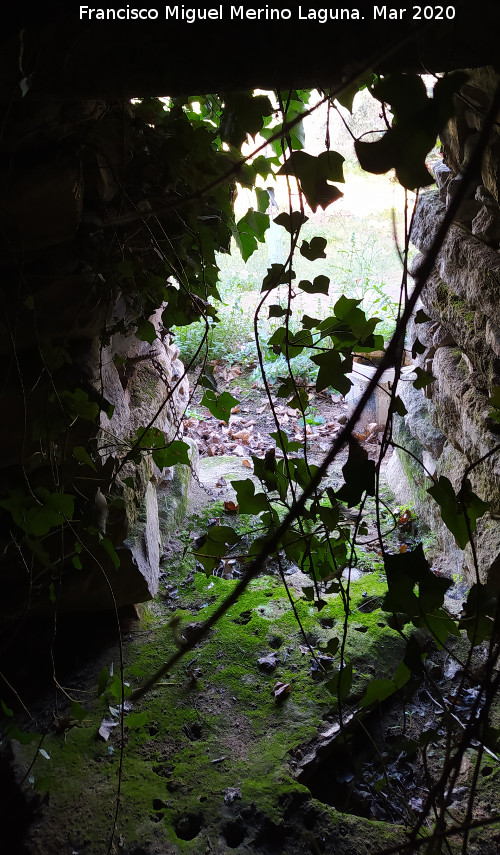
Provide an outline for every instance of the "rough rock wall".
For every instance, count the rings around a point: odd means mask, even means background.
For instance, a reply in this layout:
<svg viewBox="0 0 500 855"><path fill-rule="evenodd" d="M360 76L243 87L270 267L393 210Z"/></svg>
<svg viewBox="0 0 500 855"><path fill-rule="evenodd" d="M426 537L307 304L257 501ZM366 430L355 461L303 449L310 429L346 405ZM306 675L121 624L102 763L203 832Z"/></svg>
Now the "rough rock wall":
<svg viewBox="0 0 500 855"><path fill-rule="evenodd" d="M157 334L138 337L134 319L145 311L115 273L125 246L138 231L137 221L106 228L106 222L123 212L124 186L131 176L138 181L130 138L134 128L125 106L98 101L59 100L50 98L17 100L4 111L0 144L0 257L1 277L0 346L5 370L1 385L0 516L2 611L9 618L54 607L73 609L103 608L148 599L157 589L163 530L182 512L189 468L183 464L158 470L147 451L126 461L116 477L117 459L124 459L136 430L154 421L167 442L180 434L180 419L189 395L187 378L158 312L150 318ZM145 245L137 239L137 252L146 255Z"/></svg>
<svg viewBox="0 0 500 855"><path fill-rule="evenodd" d="M436 264L422 295L421 306L431 320L409 325L407 346L413 350L414 362L434 376L436 380L424 390L415 390L411 382L401 382L401 396L408 411L404 419L396 418L395 439L423 462L428 474L407 454L397 452L418 510L460 571L464 566L467 580L472 584L476 579L473 556L469 545L463 553L442 523L437 505L430 501L425 489L432 484L428 476L446 475L458 493L464 475L468 476L473 490L481 499L490 503L490 511L479 520L475 540L480 578L496 586L500 585L500 453L495 450L500 443L500 428L490 417L491 405L488 401L496 386L500 386L500 207L500 136L497 127L488 144L481 175L476 176L440 251ZM458 117L450 122L442 138L444 161L435 168L437 189L423 194L419 201L411 239L422 254L430 247L478 135L481 118L500 79L490 68L473 70L457 101ZM393 481L401 487L394 460L391 465Z"/></svg>

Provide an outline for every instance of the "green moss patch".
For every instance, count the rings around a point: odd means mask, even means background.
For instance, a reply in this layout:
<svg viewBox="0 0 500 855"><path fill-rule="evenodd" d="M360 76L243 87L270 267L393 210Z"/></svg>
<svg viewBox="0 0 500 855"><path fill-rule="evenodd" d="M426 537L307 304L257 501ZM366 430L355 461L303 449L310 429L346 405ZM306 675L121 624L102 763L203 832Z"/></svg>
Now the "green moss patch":
<svg viewBox="0 0 500 855"><path fill-rule="evenodd" d="M344 655L353 665L352 699L360 700L370 679L392 675L402 656L402 642L379 607L385 590L384 576L377 570L348 585L349 613L346 619L341 596L330 597L319 614L310 602L295 595L295 607L302 629L298 624L281 581L268 575L257 578L205 638L126 715L123 740L120 725L112 726L106 742L97 733L103 719L113 719L119 700L111 695L112 680L98 698L95 683L84 686L86 717L64 732L46 737L43 745L50 759L38 753L27 786L50 796L37 830L35 853L48 854L55 828L61 848L71 846L87 855L102 853L102 843L111 833L121 770L121 790L116 839L123 841L122 851L205 853L208 841L235 848L275 837L284 852L310 852L309 832L304 826L298 837L289 840L287 827L302 822L300 812L288 810L291 804L313 804L306 788L295 780L290 758L314 740L328 718L337 714L337 698L326 686L340 665L338 653L323 674L313 659L335 638L342 642L345 619L348 628ZM169 576L168 585L177 585L177 598L160 597L146 608L144 618L124 644L125 678L133 689L164 662L193 627L204 621L237 583L197 572ZM350 847L358 826L352 818L346 819L346 841L338 831L338 816L320 810L326 837L331 836L340 852L368 851ZM369 823L369 840L394 839L395 830ZM31 745L18 748L21 763L28 768L35 750ZM276 684L286 686L283 696L275 698Z"/></svg>

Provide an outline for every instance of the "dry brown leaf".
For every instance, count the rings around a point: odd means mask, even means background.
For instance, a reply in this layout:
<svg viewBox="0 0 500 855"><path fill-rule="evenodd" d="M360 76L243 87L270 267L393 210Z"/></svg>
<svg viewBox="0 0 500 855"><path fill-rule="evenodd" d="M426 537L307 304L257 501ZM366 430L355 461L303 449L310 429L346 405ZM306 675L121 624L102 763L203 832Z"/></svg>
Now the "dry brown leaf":
<svg viewBox="0 0 500 855"><path fill-rule="evenodd" d="M232 434L234 438L243 442L248 443L250 437L250 433L248 429L244 429L239 431Z"/></svg>
<svg viewBox="0 0 500 855"><path fill-rule="evenodd" d="M290 693L291 689L291 684L278 681L274 684L273 691L274 697L277 702L281 701Z"/></svg>
<svg viewBox="0 0 500 855"><path fill-rule="evenodd" d="M231 414L239 413L240 411L240 407L239 405L235 405L231 410Z"/></svg>
<svg viewBox="0 0 500 855"><path fill-rule="evenodd" d="M239 511L239 505L230 500L224 502L224 508L226 512L231 513L238 513Z"/></svg>
<svg viewBox="0 0 500 855"><path fill-rule="evenodd" d="M252 466L251 462L247 459L246 458L242 460L242 465L247 468L252 468Z"/></svg>

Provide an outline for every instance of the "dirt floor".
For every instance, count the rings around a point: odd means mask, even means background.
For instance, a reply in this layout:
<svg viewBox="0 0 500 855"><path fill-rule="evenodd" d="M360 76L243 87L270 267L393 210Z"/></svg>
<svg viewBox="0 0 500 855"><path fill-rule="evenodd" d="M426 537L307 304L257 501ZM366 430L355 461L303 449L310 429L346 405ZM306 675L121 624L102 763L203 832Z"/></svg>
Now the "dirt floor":
<svg viewBox="0 0 500 855"><path fill-rule="evenodd" d="M267 855L360 855L366 853L429 851L423 844L432 824L432 810L415 844L405 850L406 840L425 810L446 763L455 756L455 775L432 800L448 829L471 817L487 825L472 829L463 850L463 835L433 845L432 853L495 855L500 851L500 823L490 824L498 805L500 758L494 745L463 742L469 719L482 712L478 689L484 652L480 645L467 663L468 644L463 635L451 636L439 651L423 629L402 629L382 607L386 586L381 555L367 536L345 581L348 609L339 594L327 595L319 613L306 595L309 578L292 564L271 562L203 640L133 706L126 698L165 662L215 610L241 578L255 520L237 514L230 480L252 476L252 455L266 454L273 421L261 389L236 370L215 366L219 379L240 401L227 426L204 414L195 399L186 422L187 433L198 442L203 461L193 485L189 517L164 549L161 591L155 601L140 608L139 616L121 614L119 644L114 617L62 621L47 644L55 671L30 668L40 635L24 638L25 681L33 735L17 732L3 750L3 837L10 855L106 855L163 855L167 853ZM312 461L319 459L347 416L347 404L339 397L309 391L314 424L306 424ZM211 573L203 572L193 553L213 525L234 525L240 540ZM394 551L413 547L418 537L415 522L401 510L391 535ZM352 668L352 689L339 708L338 669L341 639ZM399 685L403 657L410 651L426 663L420 674ZM294 411L282 405L278 413L280 427L299 439L304 429ZM375 679L388 686L384 702L366 700L367 686ZM373 458L378 454L379 430L372 428L361 438ZM456 583L446 604L458 614L465 591ZM493 704L490 725L500 723L500 706ZM338 479L345 455L329 475ZM122 698L121 667L126 687Z"/></svg>

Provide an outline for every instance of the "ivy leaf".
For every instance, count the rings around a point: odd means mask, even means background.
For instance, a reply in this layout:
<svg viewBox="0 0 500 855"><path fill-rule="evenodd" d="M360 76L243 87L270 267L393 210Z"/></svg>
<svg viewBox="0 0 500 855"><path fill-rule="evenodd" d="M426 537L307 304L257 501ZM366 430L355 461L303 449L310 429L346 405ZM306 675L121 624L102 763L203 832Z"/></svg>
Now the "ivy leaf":
<svg viewBox="0 0 500 855"><path fill-rule="evenodd" d="M302 325L304 329L308 329L310 330L318 328L320 323L319 319L315 319L305 314L302 317Z"/></svg>
<svg viewBox="0 0 500 855"><path fill-rule="evenodd" d="M351 507L358 505L365 491L369 495L375 495L375 462L368 459L368 453L355 440L351 440L349 444L349 450L348 459L342 470L345 482L336 494L336 498Z"/></svg>
<svg viewBox="0 0 500 855"><path fill-rule="evenodd" d="M224 421L228 424L231 413L231 409L238 404L238 400L230 393L226 391L218 396L212 389L207 389L204 394L202 399L201 404L207 408L213 416L219 420Z"/></svg>
<svg viewBox="0 0 500 855"><path fill-rule="evenodd" d="M189 448L188 444L180 440L175 440L169 443L167 447L154 449L152 452L152 457L155 464L161 469L179 464L189 465Z"/></svg>
<svg viewBox="0 0 500 855"><path fill-rule="evenodd" d="M263 189L259 187L254 188L257 199L257 208L258 212L265 214L269 206L270 202L269 194L267 189Z"/></svg>
<svg viewBox="0 0 500 855"><path fill-rule="evenodd" d="M136 336L139 340L144 341L150 344L156 339L157 335L156 330L154 326L150 321L146 320L138 326L136 332Z"/></svg>
<svg viewBox="0 0 500 855"><path fill-rule="evenodd" d="M71 418L74 419L78 417L88 421L95 422L99 414L99 404L89 399L89 395L81 388L77 388L72 393L68 390L64 390L59 393L59 397L63 402Z"/></svg>
<svg viewBox="0 0 500 855"><path fill-rule="evenodd" d="M436 137L454 110L453 95L460 87L466 78L462 72L447 76L436 83L432 100L427 97L425 87L418 75L400 73L387 76L379 80L371 92L380 100L390 104L394 117L393 124L378 141L368 143L358 139L355 143L355 149L362 168L379 175L394 167L399 181L405 187L412 190L431 184L434 180L425 165L425 157L434 144Z"/></svg>
<svg viewBox="0 0 500 855"><path fill-rule="evenodd" d="M344 181L342 165L345 159L339 153L326 151L317 156L313 156L301 151L294 151L278 172L277 175L295 175L298 180L309 205L314 212L319 207L324 209L330 204L343 196L342 192L328 181Z"/></svg>
<svg viewBox="0 0 500 855"><path fill-rule="evenodd" d="M109 692L112 697L116 701L121 702L122 698L122 693L125 698L129 696L132 691L131 687L121 680L120 676L117 673L113 678L109 686Z"/></svg>
<svg viewBox="0 0 500 855"><path fill-rule="evenodd" d="M111 560L116 570L120 567L120 560L114 546L111 541L108 537L102 537L99 542L99 544L101 547L107 554Z"/></svg>
<svg viewBox="0 0 500 855"><path fill-rule="evenodd" d="M140 448L145 449L151 449L165 445L165 434L159 428L153 427L148 428L144 427L140 427L137 431L135 442L137 442Z"/></svg>
<svg viewBox="0 0 500 855"><path fill-rule="evenodd" d="M320 275L315 277L312 283L307 280L303 280L298 283L298 288L306 293L313 294L324 294L328 296L330 279L324 275Z"/></svg>
<svg viewBox="0 0 500 855"><path fill-rule="evenodd" d="M337 318L344 321L360 304L362 301L354 298L348 298L342 294L335 304L334 309L334 313Z"/></svg>
<svg viewBox="0 0 500 855"><path fill-rule="evenodd" d="M380 703L395 693L396 687L393 680L385 678L377 679L370 682L363 697L360 702L362 707L370 706L376 703Z"/></svg>
<svg viewBox="0 0 500 855"><path fill-rule="evenodd" d="M419 309L416 314L414 319L416 324L419 324L427 322L431 320L431 318L427 315L423 309Z"/></svg>
<svg viewBox="0 0 500 855"><path fill-rule="evenodd" d="M387 577L388 589L382 608L387 611L406 614L415 626L425 628L430 631L437 646L442 647L449 633L457 635L459 632L456 624L442 608L445 594L452 583L448 580L435 576L431 571L423 551L422 545L418 544L414 550L394 555L384 553L384 563Z"/></svg>
<svg viewBox="0 0 500 855"><path fill-rule="evenodd" d="M471 489L470 483L467 479L456 496L451 482L444 476L440 476L437 482L426 491L436 500L440 507L441 516L448 529L452 532L459 547L464 550L470 539L466 520L466 516L469 523L470 532L475 533L477 519L486 513L490 506L487 502L482 501Z"/></svg>
<svg viewBox="0 0 500 855"><path fill-rule="evenodd" d="M293 150L300 150L304 148L305 138L305 133L302 121L296 123L293 127L285 127L282 123L265 128L260 132L263 137L268 140L279 135L277 138L269 142L272 149L280 159L283 155L283 149L282 140L283 134ZM294 119L298 112L288 110L287 115L287 124Z"/></svg>
<svg viewBox="0 0 500 855"><path fill-rule="evenodd" d="M283 378L283 377L276 378L282 382L278 389L276 393L277 397L284 398L289 395L294 393L296 388L296 384L292 378L290 377Z"/></svg>
<svg viewBox="0 0 500 855"><path fill-rule="evenodd" d="M250 207L245 216L237 223L237 227L241 253L244 263L251 256L257 247L257 242L265 242L265 233L269 226L269 215L256 211Z"/></svg>
<svg viewBox="0 0 500 855"><path fill-rule="evenodd" d="M419 622L419 625L426 628L431 634L438 650L442 648L446 642L449 635L459 636L460 632L455 622L444 609L439 608L430 613L424 614L422 618Z"/></svg>
<svg viewBox="0 0 500 855"><path fill-rule="evenodd" d="M300 254L310 261L313 261L320 258L326 258L325 247L326 249L327 241L324 237L315 236L309 241L303 240L300 250Z"/></svg>
<svg viewBox="0 0 500 855"><path fill-rule="evenodd" d="M476 583L472 587L468 595L459 623L459 628L466 630L470 643L475 646L491 638L495 625L494 621L497 611L497 596L485 585Z"/></svg>
<svg viewBox="0 0 500 855"><path fill-rule="evenodd" d="M291 312L285 308L280 306L279 304L273 304L269 306L269 311L268 318L275 317L282 317L291 314Z"/></svg>
<svg viewBox="0 0 500 855"><path fill-rule="evenodd" d="M417 366L415 369L415 373L417 376L412 385L416 389L420 389L424 388L431 383L435 381L436 378L429 372L425 371Z"/></svg>
<svg viewBox="0 0 500 855"><path fill-rule="evenodd" d="M378 79L371 90L374 97L380 101L389 104L392 112L399 123L406 118L410 117L427 107L428 101L426 87L420 76L414 73L395 73Z"/></svg>
<svg viewBox="0 0 500 855"><path fill-rule="evenodd" d="M98 471L95 465L90 456L83 446L74 446L72 452L74 457L78 463L88 466L96 472Z"/></svg>
<svg viewBox="0 0 500 855"><path fill-rule="evenodd" d="M317 470L317 466L311 463L307 463L305 459L301 457L302 458L295 458L288 461L292 480L296 481L301 487L305 488Z"/></svg>
<svg viewBox="0 0 500 855"><path fill-rule="evenodd" d="M293 409L297 409L302 411L306 409L309 402L308 395L305 389L299 387L296 392L291 399L287 402L287 406Z"/></svg>
<svg viewBox="0 0 500 855"><path fill-rule="evenodd" d="M394 412L398 414L399 416L404 417L408 412L400 396L396 395L394 399L393 408L394 408Z"/></svg>
<svg viewBox="0 0 500 855"><path fill-rule="evenodd" d="M320 505L318 509L318 514L321 521L327 530L331 532L335 531L338 526L340 515L338 503L335 503L329 506Z"/></svg>
<svg viewBox="0 0 500 855"><path fill-rule="evenodd" d="M280 429L279 431L274 432L270 434L271 438L275 440L277 446L285 453L295 452L303 448L303 443L296 441L290 441L287 435L284 431Z"/></svg>
<svg viewBox="0 0 500 855"><path fill-rule="evenodd" d="M426 348L420 341L418 338L415 338L414 342L413 342L411 354L413 359L415 359L417 355L421 355L425 352Z"/></svg>
<svg viewBox="0 0 500 855"><path fill-rule="evenodd" d="M327 641L326 645L320 645L319 649L323 652L333 656L336 654L340 645L340 640L336 637L332 637Z"/></svg>
<svg viewBox="0 0 500 855"><path fill-rule="evenodd" d="M268 340L268 344L272 349L274 353L282 353L291 358L298 356L303 351L304 347L310 347L313 343L312 336L309 330L301 330L296 333L288 332L285 327L279 327ZM289 386L290 391L295 390L293 380Z"/></svg>
<svg viewBox="0 0 500 855"><path fill-rule="evenodd" d="M5 728L4 734L5 738L18 741L21 745L26 745L32 742L36 739L40 740L40 734L36 733L21 731L16 724L12 726Z"/></svg>
<svg viewBox="0 0 500 855"><path fill-rule="evenodd" d="M347 394L352 385L351 381L346 375L352 371L352 357L343 359L337 350L332 349L311 357L310 358L312 362L319 366L319 370L316 380L316 391L321 391L329 386L338 391L343 395Z"/></svg>
<svg viewBox="0 0 500 855"><path fill-rule="evenodd" d="M42 503L31 507L26 513L24 519L24 527L27 534L37 537L47 534L50 530L59 526L68 519L69 520L73 519L74 509L74 496L62 493L51 493L44 488L39 487L34 491Z"/></svg>
<svg viewBox="0 0 500 855"><path fill-rule="evenodd" d="M236 492L237 502L240 508L240 512L250 514L258 514L268 509L268 505L266 497L264 493L255 493L255 485L251 479L240 480L230 481Z"/></svg>
<svg viewBox="0 0 500 855"><path fill-rule="evenodd" d="M194 553L197 559L202 565L207 575L211 573L219 563L220 559L226 554L229 546L239 541L239 536L234 529L228 526L212 526L207 533L206 540Z"/></svg>
<svg viewBox="0 0 500 855"><path fill-rule="evenodd" d="M397 177L403 187L412 190L432 184L434 179L425 166L425 157L434 144L436 135L428 135L418 124L414 127L396 126L391 127L380 140L373 142L355 141L355 149L360 165L366 171L376 174L386 173L390 168L395 168Z"/></svg>
<svg viewBox="0 0 500 855"><path fill-rule="evenodd" d="M295 273L286 269L283 265L274 263L268 268L267 273L263 280L262 285L261 292L272 290L280 284L287 284L289 280L295 278Z"/></svg>
<svg viewBox="0 0 500 855"><path fill-rule="evenodd" d="M411 671L404 662L401 662L397 669L393 679L382 678L371 681L361 701L361 707L369 706L375 703L380 703L385 700L405 685L410 677Z"/></svg>
<svg viewBox="0 0 500 855"><path fill-rule="evenodd" d="M422 545L418 544L414 550L394 555L384 553L384 564L387 578L388 590L383 602L382 607L385 611L397 613L405 613L416 619L420 616L418 598L414 589L418 583L430 572L430 568L423 552Z"/></svg>
<svg viewBox="0 0 500 855"><path fill-rule="evenodd" d="M201 375L200 380L200 385L204 388L212 389L216 394L218 390L217 386L217 382L213 370L210 366L206 365Z"/></svg>
<svg viewBox="0 0 500 855"><path fill-rule="evenodd" d="M288 232L291 234L297 233L301 227L309 218L299 211L293 211L290 215L284 212L278 215L273 222L283 227Z"/></svg>
<svg viewBox="0 0 500 855"><path fill-rule="evenodd" d="M202 316L216 318L216 312L213 306L209 305L205 300L193 293L173 286L168 286L165 290L165 298L167 305L162 314L162 322L165 328L169 329L173 326L187 326L197 320Z"/></svg>
<svg viewBox="0 0 500 855"><path fill-rule="evenodd" d="M351 113L354 98L357 93L367 87L373 80L374 76L372 72L366 72L352 83L343 88L340 93L335 96L338 103Z"/></svg>
<svg viewBox="0 0 500 855"><path fill-rule="evenodd" d="M267 454L263 459L252 455L252 460L254 468L254 475L271 491L278 490L278 476L276 470L276 460L274 454Z"/></svg>
<svg viewBox="0 0 500 855"><path fill-rule="evenodd" d="M254 137L262 129L264 122L263 116L269 116L274 112L269 97L262 95L258 95L242 92L235 92L224 95L225 106L220 121L220 137L236 148L240 148L242 143L246 141L247 133Z"/></svg>
<svg viewBox="0 0 500 855"><path fill-rule="evenodd" d="M281 161L276 157L266 158L265 156L261 155L252 161L252 167L255 173L266 179L270 174L274 175L272 168L272 166L279 166ZM260 205L258 210L261 210Z"/></svg>

